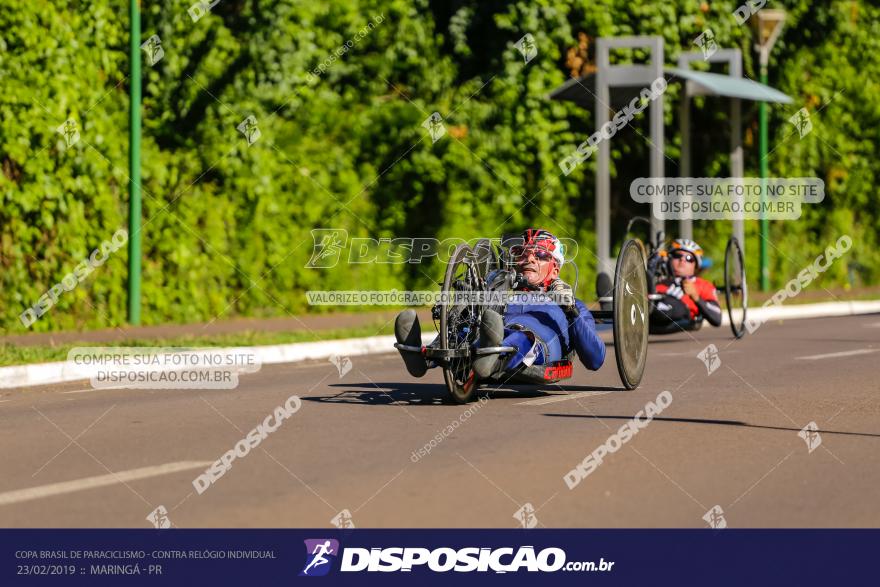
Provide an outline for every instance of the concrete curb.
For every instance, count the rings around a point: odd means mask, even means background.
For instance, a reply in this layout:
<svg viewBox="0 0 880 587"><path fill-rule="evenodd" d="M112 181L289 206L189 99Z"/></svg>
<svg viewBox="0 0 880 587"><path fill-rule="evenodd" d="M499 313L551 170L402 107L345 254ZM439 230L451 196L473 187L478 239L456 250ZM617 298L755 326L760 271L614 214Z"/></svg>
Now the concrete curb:
<svg viewBox="0 0 880 587"><path fill-rule="evenodd" d="M291 363L312 360L328 359L334 355L349 356L393 352L394 337L389 335L360 338L339 339L310 343L296 343L266 346L241 347L240 350L255 354L261 364ZM0 389L36 386L91 379L99 370L99 366L89 365L78 365L65 361L4 367L0 368ZM433 340L435 334L424 334L422 343L427 344ZM238 349L230 348L212 348L211 351L228 353ZM105 345L95 345L96 349Z"/></svg>
<svg viewBox="0 0 880 587"><path fill-rule="evenodd" d="M296 343L280 345L247 347L247 351L255 353L262 364L294 363L302 361L328 359L333 356L354 356L393 352L394 336L373 336L375 337L342 339L308 343ZM36 386L83 380L89 380L98 370L97 366L75 365L65 362L58 362L0 367L0 389ZM747 318L762 321L842 316L880 313L880 300L833 302L786 306L772 306L749 308ZM435 333L423 334L423 344L427 344L433 340ZM228 352L233 349L218 349L212 351ZM725 311L724 324L728 322Z"/></svg>
<svg viewBox="0 0 880 587"><path fill-rule="evenodd" d="M764 322L774 320L843 316L880 313L880 300L871 300L869 301L853 301L831 302L785 306L777 306L773 305L758 307L749 307L747 313L747 319ZM729 324L729 318L725 309L723 324Z"/></svg>

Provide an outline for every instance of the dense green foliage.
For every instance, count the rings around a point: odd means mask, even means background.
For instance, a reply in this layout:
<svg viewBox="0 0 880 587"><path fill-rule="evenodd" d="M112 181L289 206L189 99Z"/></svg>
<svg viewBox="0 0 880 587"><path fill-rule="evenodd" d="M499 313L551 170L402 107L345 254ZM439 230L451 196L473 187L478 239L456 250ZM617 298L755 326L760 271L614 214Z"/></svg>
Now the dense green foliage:
<svg viewBox="0 0 880 587"><path fill-rule="evenodd" d="M743 48L747 76L757 78L750 29L734 22L735 2L656 2L645 0L521 0L514 2L403 0L368 1L222 0L196 23L186 14L190 1L143 1L143 39L158 34L165 55L155 66L144 63L143 134L144 229L143 314L145 323L185 322L242 315L284 315L308 310L303 292L309 289L434 288L442 263L344 265L322 270L305 268L312 251L311 227L344 227L351 237L477 237L539 225L580 242L581 295L589 300L592 280L593 159L568 177L560 176L558 162L593 131L593 113L545 97L569 76L565 55L581 31L591 36L662 35L669 65L708 26L721 46ZM127 222L128 146L128 3L121 0L86 0L11 4L6 0L0 14L0 166L0 326L22 332L19 315ZM773 55L770 83L795 98L795 105L771 108L771 176L818 176L827 182L826 202L808 209L801 220L772 223L772 275L776 284L784 283L842 233L853 235L854 249L833 267L822 283L871 283L880 276L877 240L880 216L873 204L880 126L880 9L865 2L788 0L789 23ZM32 326L36 330L119 324L124 321L127 254L124 247ZM638 206L627 197L630 179L647 174L646 119L617 134L612 144L615 239ZM726 175L726 101L701 98L695 110L695 175ZM666 98L667 174L677 174L678 87L671 86ZM756 108L744 105L747 175L758 174ZM694 236L720 259L729 224L700 222ZM787 119L803 105L812 113L813 133L799 140ZM421 123L435 110L444 117L449 134L433 144ZM55 129L70 117L78 122L82 139L69 148ZM236 127L249 115L255 115L262 136L250 147ZM538 55L527 64L513 45L526 33L534 34ZM757 273L757 222L748 222L749 272ZM357 41L316 76L308 74L355 37Z"/></svg>

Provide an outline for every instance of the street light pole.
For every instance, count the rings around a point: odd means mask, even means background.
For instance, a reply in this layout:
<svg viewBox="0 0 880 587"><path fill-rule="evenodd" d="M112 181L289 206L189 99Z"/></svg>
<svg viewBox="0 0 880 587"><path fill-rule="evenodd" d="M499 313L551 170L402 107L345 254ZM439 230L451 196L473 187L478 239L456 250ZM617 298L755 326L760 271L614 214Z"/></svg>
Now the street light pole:
<svg viewBox="0 0 880 587"><path fill-rule="evenodd" d="M140 150L141 128L140 108L141 102L141 69L140 42L141 32L138 0L130 0L130 148L129 223L128 247L129 259L128 286L128 322L133 325L140 325L141 247L141 205Z"/></svg>
<svg viewBox="0 0 880 587"><path fill-rule="evenodd" d="M769 229L769 220L764 212L764 204L766 197L768 172L768 126L767 103L762 100L759 104L759 142L761 189L761 199L760 238L760 289L766 292L769 288L769 253L768 249ZM768 82L768 72L769 52L762 49L760 53L760 82L766 86Z"/></svg>
<svg viewBox="0 0 880 587"><path fill-rule="evenodd" d="M760 289L766 292L769 288L769 220L766 215L764 204L766 197L768 181L768 126L767 103L762 100L759 104L759 141L761 189L760 251ZM755 21L758 38L755 48L759 51L760 81L763 85L768 85L768 69L770 53L781 33L786 15L785 11L780 9L762 9L757 12Z"/></svg>

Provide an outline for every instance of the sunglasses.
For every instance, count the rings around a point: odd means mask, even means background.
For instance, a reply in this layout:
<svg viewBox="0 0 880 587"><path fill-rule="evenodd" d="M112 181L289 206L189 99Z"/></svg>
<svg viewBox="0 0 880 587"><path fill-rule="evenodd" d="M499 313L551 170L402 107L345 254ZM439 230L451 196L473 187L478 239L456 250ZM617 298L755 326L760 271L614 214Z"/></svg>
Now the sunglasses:
<svg viewBox="0 0 880 587"><path fill-rule="evenodd" d="M533 254L535 258L541 261L549 261L553 259L552 254L546 250L534 247L526 247L519 245L511 247L511 254L517 259L527 258L529 254Z"/></svg>
<svg viewBox="0 0 880 587"><path fill-rule="evenodd" d="M695 258L694 255L687 253L674 253L670 256L674 259L680 260L683 259L688 262L695 262Z"/></svg>

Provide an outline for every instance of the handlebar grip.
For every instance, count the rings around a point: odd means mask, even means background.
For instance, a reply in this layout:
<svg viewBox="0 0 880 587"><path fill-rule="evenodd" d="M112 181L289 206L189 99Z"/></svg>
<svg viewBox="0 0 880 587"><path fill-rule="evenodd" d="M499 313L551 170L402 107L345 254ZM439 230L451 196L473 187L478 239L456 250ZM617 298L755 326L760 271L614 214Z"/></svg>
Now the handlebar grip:
<svg viewBox="0 0 880 587"><path fill-rule="evenodd" d="M518 273L514 273L514 277L512 285L513 289L526 289L530 291L534 291L538 289L537 287L529 283L524 276Z"/></svg>

